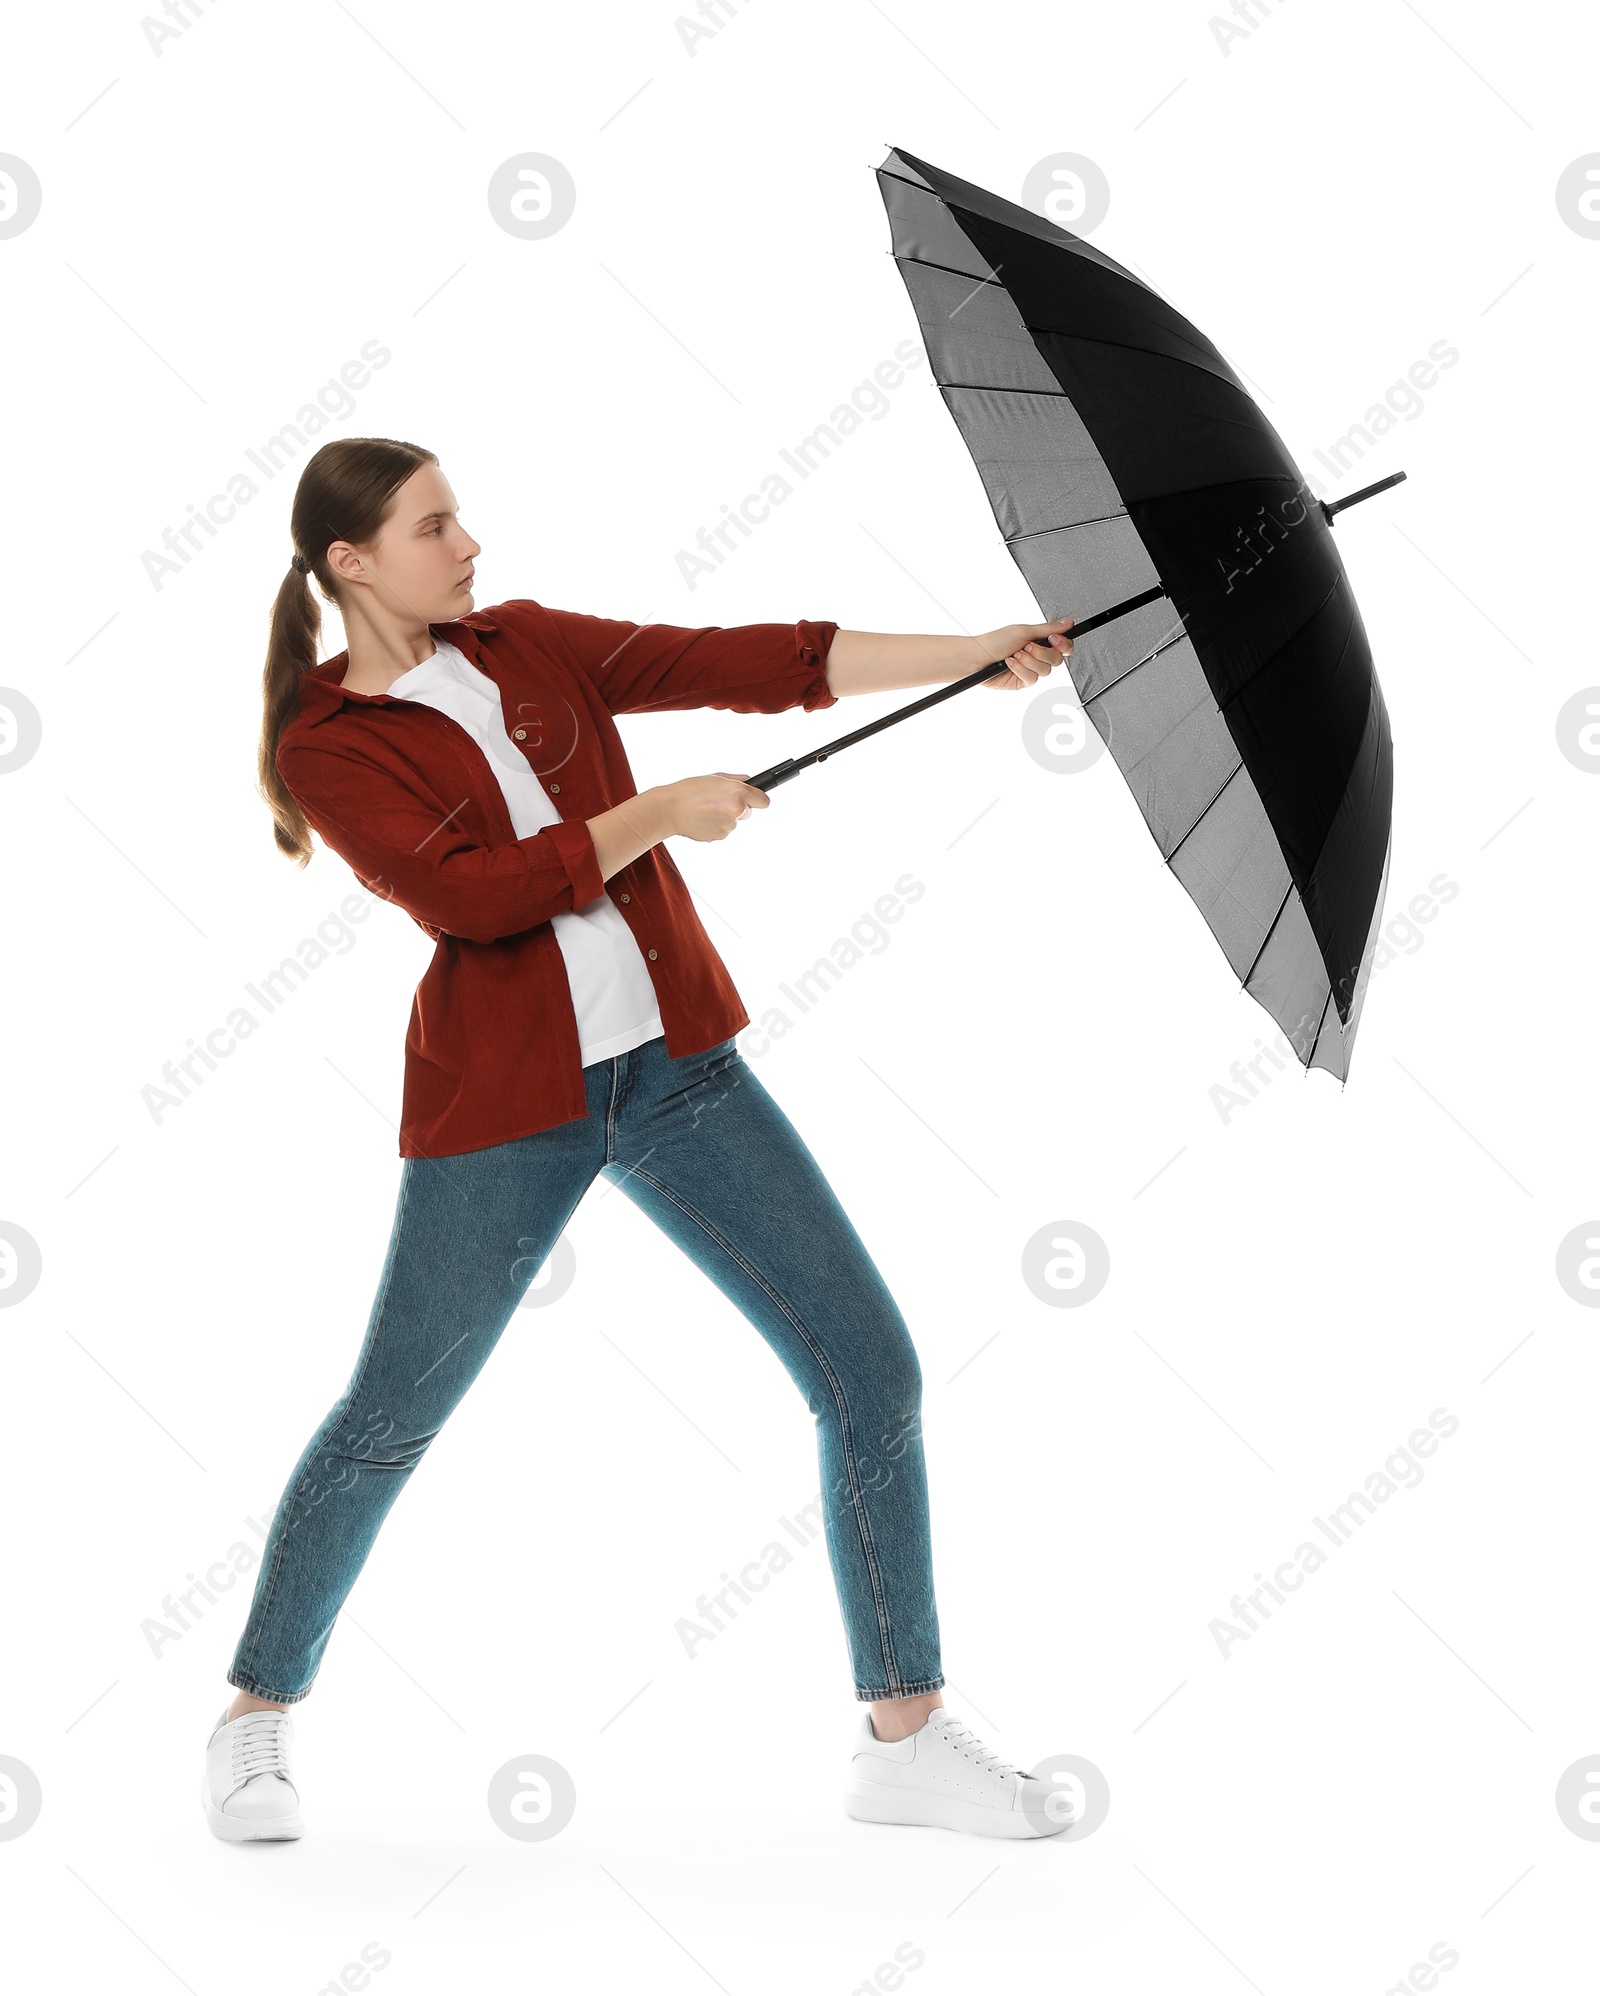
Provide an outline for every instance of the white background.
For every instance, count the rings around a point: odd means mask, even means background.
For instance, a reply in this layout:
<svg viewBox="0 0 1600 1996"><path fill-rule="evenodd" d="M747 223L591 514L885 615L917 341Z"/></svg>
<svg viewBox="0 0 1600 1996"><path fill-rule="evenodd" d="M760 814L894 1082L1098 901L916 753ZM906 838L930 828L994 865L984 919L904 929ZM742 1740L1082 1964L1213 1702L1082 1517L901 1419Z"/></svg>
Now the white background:
<svg viewBox="0 0 1600 1996"><path fill-rule="evenodd" d="M370 1987L849 1993L911 1941L910 1986L1388 1992L1445 1942L1449 1992L1563 1986L1588 1955L1597 1848L1557 1814L1557 1778L1599 1747L1592 1568L1597 1319L1557 1284L1557 1245L1600 1210L1593 1163L1594 780L1558 752L1556 712L1592 681L1593 328L1600 247L1557 213L1559 174L1594 148L1595 31L1575 14L1405 0L1268 9L1223 53L1203 5L737 7L689 54L669 6L467 10L301 1L202 9L154 55L133 6L27 11L11 24L1 143L41 177L40 219L1 246L8 346L5 677L44 717L40 752L1 783L10 939L2 1218L40 1243L43 1279L0 1323L6 1619L0 1747L39 1777L44 1811L0 1856L17 1986L312 1994L374 1942L391 1957ZM916 330L872 171L894 144L1016 200L1031 166L1061 150L1096 160L1112 195L1096 236L1214 339L1330 495L1402 468L1408 481L1338 523L1394 723L1393 916L1443 872L1460 891L1374 975L1348 1085L1289 1071L1224 1121L1210 1093L1270 1030L1161 861L1109 757L1077 777L1042 770L1022 748L1025 694L970 693L783 788L724 844L672 848L754 1017L908 870L928 891L869 958L752 1064L807 1138L902 1304L921 1353L947 1704L1022 1765L1072 1752L1106 1775L1111 1814L1093 1837L1020 1846L850 1823L839 1802L859 1710L820 1543L691 1661L673 1627L818 1487L811 1420L760 1337L624 1198L593 1191L569 1228L577 1279L558 1304L523 1311L388 1521L296 1724L310 1832L295 1846L229 1848L208 1837L195 1792L250 1581L154 1656L141 1625L269 1512L358 1348L393 1211L402 1037L427 938L385 906L181 1108L154 1122L140 1092L352 890L331 853L300 873L276 854L252 778L266 614L290 553L286 471L157 590L141 561L373 338L393 354L330 434L392 434L436 450L482 553L478 595L696 626L813 617L883 631L979 632L1037 614L925 368L692 593L675 558ZM764 766L899 705L907 694L768 718L700 712L623 721L638 782ZM1225 1660L1209 1627L1440 1407L1460 1428L1327 1565ZM556 1840L513 1842L485 1808L489 1776L520 1753L554 1756L578 1783L578 1815ZM555 155L578 186L573 220L531 243L497 227L484 197L495 167L528 150ZM1050 1309L1022 1281L1023 1244L1063 1220L1104 1236L1111 1280L1084 1309ZM1341 483L1314 462L1441 339L1461 358Z"/></svg>

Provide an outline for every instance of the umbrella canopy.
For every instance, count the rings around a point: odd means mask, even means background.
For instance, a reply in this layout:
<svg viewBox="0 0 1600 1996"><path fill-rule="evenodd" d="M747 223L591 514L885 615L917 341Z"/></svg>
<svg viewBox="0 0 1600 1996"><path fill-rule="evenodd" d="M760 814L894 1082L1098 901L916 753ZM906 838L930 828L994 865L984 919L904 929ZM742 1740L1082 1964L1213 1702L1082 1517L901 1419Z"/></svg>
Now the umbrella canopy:
<svg viewBox="0 0 1600 1996"><path fill-rule="evenodd" d="M1333 511L1312 496L1280 439L1215 346L1139 278L1066 229L896 149L877 171L899 268L916 311L934 375L977 466L1004 538L1046 619L1100 620L1066 660L1077 694L1132 791L1166 862L1199 908L1245 989L1271 1013L1303 1063L1346 1076L1381 919L1390 848L1392 753L1388 717L1360 616L1329 527Z"/></svg>

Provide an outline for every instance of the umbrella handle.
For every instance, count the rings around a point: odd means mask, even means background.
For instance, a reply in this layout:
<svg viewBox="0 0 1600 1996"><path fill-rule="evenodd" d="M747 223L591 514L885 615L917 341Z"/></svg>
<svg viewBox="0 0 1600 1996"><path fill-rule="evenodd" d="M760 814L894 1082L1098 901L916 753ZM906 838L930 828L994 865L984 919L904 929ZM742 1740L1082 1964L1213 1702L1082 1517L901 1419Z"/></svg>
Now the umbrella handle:
<svg viewBox="0 0 1600 1996"><path fill-rule="evenodd" d="M1006 668L1007 661L1001 660L984 666L943 688L797 758L788 759L746 779L750 786L767 792L837 752L987 680ZM1069 636L1076 638L1162 597L1165 591L1158 585L1074 624Z"/></svg>

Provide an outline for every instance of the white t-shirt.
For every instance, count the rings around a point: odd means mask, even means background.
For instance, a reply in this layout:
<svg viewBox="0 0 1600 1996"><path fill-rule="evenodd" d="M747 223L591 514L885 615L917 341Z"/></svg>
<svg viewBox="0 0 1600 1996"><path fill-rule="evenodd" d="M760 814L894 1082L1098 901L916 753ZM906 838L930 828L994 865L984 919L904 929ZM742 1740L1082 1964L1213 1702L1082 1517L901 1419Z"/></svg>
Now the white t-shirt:
<svg viewBox="0 0 1600 1996"><path fill-rule="evenodd" d="M581 908L555 915L550 923L563 954L578 1026L583 1066L622 1053L665 1033L644 956L615 903L604 893ZM453 645L435 636L436 652L391 684L390 696L429 705L459 724L478 743L503 793L515 833L520 840L561 819L521 751L513 745L506 730L498 686Z"/></svg>

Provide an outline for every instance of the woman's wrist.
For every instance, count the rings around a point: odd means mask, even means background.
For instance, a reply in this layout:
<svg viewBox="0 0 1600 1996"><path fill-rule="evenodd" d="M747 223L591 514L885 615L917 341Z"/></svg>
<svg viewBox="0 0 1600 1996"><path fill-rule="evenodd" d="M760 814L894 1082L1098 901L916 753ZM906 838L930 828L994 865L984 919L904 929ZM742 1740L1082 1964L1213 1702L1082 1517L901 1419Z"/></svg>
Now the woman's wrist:
<svg viewBox="0 0 1600 1996"><path fill-rule="evenodd" d="M593 840L602 879L608 879L672 833L670 804L660 787L654 787L586 821Z"/></svg>
<svg viewBox="0 0 1600 1996"><path fill-rule="evenodd" d="M623 816L625 821L645 842L645 849L665 839L674 831L670 803L663 786L654 786L615 807Z"/></svg>

